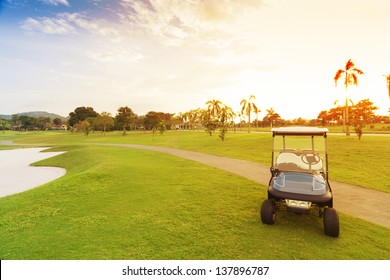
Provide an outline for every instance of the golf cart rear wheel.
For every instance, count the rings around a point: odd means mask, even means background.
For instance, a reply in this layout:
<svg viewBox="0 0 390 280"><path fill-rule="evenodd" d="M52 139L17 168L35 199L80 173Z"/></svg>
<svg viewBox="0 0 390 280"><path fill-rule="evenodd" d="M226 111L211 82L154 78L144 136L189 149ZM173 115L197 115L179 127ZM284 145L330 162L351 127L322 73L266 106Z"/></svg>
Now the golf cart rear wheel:
<svg viewBox="0 0 390 280"><path fill-rule="evenodd" d="M267 199L262 203L261 208L261 220L263 223L271 225L275 223L276 217L276 213L277 209L275 201L270 199Z"/></svg>
<svg viewBox="0 0 390 280"><path fill-rule="evenodd" d="M339 217L335 209L331 208L325 208L324 211L323 219L324 225L324 233L329 236L336 237L340 236L339 235Z"/></svg>

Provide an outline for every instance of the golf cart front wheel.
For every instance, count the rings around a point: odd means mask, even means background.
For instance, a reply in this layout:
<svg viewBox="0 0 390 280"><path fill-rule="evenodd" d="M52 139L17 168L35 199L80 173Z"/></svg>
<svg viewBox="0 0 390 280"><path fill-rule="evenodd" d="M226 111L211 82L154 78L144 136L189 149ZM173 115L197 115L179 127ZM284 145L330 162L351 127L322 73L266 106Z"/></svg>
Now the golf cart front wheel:
<svg viewBox="0 0 390 280"><path fill-rule="evenodd" d="M323 219L324 225L324 233L329 236L336 237L340 236L339 235L339 217L335 209L331 208L325 208L324 211Z"/></svg>
<svg viewBox="0 0 390 280"><path fill-rule="evenodd" d="M261 208L261 220L263 223L271 225L275 223L276 217L276 211L277 209L275 201L270 199L267 199L262 203Z"/></svg>

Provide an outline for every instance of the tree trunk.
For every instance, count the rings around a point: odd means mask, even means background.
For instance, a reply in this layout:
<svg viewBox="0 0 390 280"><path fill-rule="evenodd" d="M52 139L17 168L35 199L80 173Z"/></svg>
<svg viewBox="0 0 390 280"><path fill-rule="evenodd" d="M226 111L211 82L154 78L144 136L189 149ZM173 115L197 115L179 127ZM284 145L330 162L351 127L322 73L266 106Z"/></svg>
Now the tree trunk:
<svg viewBox="0 0 390 280"><path fill-rule="evenodd" d="M346 136L348 136L350 135L348 121L348 90L348 75L346 72L346 79L345 83L346 89L346 98L345 111L344 126L344 130L346 134Z"/></svg>
<svg viewBox="0 0 390 280"><path fill-rule="evenodd" d="M350 136L349 127L349 117L348 110L349 112L348 107L348 98L346 98L346 102L345 115L345 130L346 136Z"/></svg>
<svg viewBox="0 0 390 280"><path fill-rule="evenodd" d="M248 133L250 133L250 124L251 126L250 119L250 113L248 116Z"/></svg>

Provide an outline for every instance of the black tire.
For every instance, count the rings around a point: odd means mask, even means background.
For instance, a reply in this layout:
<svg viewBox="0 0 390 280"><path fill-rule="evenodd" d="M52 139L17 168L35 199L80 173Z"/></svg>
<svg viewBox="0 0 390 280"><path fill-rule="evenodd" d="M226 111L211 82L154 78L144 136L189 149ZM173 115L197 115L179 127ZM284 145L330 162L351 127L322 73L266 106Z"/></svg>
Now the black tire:
<svg viewBox="0 0 390 280"><path fill-rule="evenodd" d="M264 224L268 224L271 225L275 223L276 217L276 213L277 209L275 201L270 199L267 199L262 203L261 208L261 220Z"/></svg>
<svg viewBox="0 0 390 280"><path fill-rule="evenodd" d="M335 209L331 208L325 208L324 211L323 221L324 223L324 233L329 236L336 237L340 236L339 235L339 217Z"/></svg>

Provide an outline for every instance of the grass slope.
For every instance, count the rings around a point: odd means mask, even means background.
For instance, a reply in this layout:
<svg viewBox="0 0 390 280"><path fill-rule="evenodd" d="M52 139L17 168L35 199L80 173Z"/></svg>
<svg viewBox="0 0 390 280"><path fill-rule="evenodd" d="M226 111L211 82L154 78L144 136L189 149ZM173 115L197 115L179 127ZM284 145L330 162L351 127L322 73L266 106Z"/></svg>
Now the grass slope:
<svg viewBox="0 0 390 280"><path fill-rule="evenodd" d="M67 175L55 181L29 191L0 199L0 259L390 259L390 233L388 229L345 215L341 214L341 238L328 237L323 234L322 219L308 215L299 216L291 213L281 212L275 225L269 226L262 224L259 217L259 206L266 195L265 187L226 172L201 164L160 153L124 148L81 145L57 146L54 150L69 150L65 154L45 160L38 164L62 166L68 169Z"/></svg>

